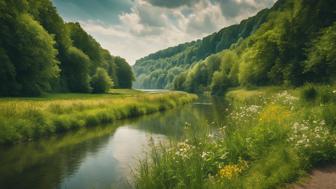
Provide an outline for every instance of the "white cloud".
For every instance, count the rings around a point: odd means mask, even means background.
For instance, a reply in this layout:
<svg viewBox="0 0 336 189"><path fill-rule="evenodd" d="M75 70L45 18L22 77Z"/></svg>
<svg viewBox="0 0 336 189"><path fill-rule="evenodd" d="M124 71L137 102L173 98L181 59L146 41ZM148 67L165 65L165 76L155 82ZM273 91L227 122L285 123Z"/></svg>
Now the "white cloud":
<svg viewBox="0 0 336 189"><path fill-rule="evenodd" d="M144 0L135 0L134 6L129 13L123 13L119 15L119 23L111 25L95 21L85 20L80 21L83 28L97 39L103 47L109 50L111 54L120 56L126 58L130 64L134 64L136 60L149 54L168 47L177 45L177 44L197 39L205 36L211 33L215 32L224 27L238 22L243 19L253 15L259 9L264 8L269 0L231 0L239 4L249 4L249 6L259 7L254 11L246 11L233 17L225 17L223 13L223 7L218 3L213 3L213 0L200 0L196 3L190 6L183 6L175 8L160 7L155 6Z"/></svg>

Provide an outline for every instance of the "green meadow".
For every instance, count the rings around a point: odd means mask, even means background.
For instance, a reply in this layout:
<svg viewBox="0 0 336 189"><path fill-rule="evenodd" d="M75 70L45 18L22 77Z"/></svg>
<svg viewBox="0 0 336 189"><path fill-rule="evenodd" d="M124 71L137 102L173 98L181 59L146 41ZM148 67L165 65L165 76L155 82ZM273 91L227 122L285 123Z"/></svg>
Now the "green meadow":
<svg viewBox="0 0 336 189"><path fill-rule="evenodd" d="M46 136L71 130L105 124L118 120L148 114L173 108L190 102L196 99L196 96L182 92L171 92L149 93L125 89L115 89L107 94L51 94L36 98L2 98L0 101L0 131L0 143L13 143L23 141L27 141Z"/></svg>

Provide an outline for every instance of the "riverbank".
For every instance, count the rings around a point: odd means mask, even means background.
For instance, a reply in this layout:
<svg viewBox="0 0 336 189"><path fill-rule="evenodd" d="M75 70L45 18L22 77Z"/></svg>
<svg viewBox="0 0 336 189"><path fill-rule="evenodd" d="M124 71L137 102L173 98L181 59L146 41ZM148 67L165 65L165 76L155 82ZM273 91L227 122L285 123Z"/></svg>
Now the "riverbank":
<svg viewBox="0 0 336 189"><path fill-rule="evenodd" d="M185 132L183 140L179 142L174 142L168 147L153 146L153 150L147 160L143 161L137 171L135 185L138 189L165 188L243 188L252 189L286 188L288 184L296 181L307 174L312 168L335 161L336 153L336 136L335 132L336 120L336 88L332 86L316 86L309 85L296 89L286 89L278 87L257 88L252 90L242 89L231 90L226 97L230 104L223 114L228 114L225 125L218 125L212 123L198 127L189 124L185 124Z"/></svg>
<svg viewBox="0 0 336 189"><path fill-rule="evenodd" d="M303 181L298 184L294 185L293 187L289 187L289 189L335 189L336 187L336 166L335 164L333 165L326 165L322 167L319 167L313 170L308 177L303 179Z"/></svg>
<svg viewBox="0 0 336 189"><path fill-rule="evenodd" d="M108 94L97 95L89 94L54 94L39 98L4 98L0 99L0 144L11 143L32 140L37 138L80 128L85 127L90 127L98 125L110 123L117 120L148 114L173 108L190 102L196 99L197 96L181 92L169 92L149 93L133 90L113 90Z"/></svg>

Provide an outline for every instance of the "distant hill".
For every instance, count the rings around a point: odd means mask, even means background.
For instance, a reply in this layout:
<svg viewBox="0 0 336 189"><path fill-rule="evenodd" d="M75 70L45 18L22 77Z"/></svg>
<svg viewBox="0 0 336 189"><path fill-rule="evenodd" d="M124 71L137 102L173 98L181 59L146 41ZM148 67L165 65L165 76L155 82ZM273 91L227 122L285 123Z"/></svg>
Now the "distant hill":
<svg viewBox="0 0 336 189"><path fill-rule="evenodd" d="M333 82L333 75L335 75L335 49L335 38L336 2L332 0L279 0L272 8L263 10L255 16L243 21L238 25L231 26L200 40L184 44L157 52L137 61L133 68L138 79L137 86L145 88L172 88L194 92L210 91L214 94L222 94L227 88L242 85L248 86L259 85L300 85L306 82Z"/></svg>
<svg viewBox="0 0 336 189"><path fill-rule="evenodd" d="M187 69L192 64L207 57L212 54L216 53L228 48L239 40L248 37L253 33L266 21L270 11L269 8L261 11L256 15L243 21L239 24L230 26L225 28L200 40L195 41L168 48L149 55L137 61L133 68L137 78L136 86L142 88L172 88L173 76Z"/></svg>

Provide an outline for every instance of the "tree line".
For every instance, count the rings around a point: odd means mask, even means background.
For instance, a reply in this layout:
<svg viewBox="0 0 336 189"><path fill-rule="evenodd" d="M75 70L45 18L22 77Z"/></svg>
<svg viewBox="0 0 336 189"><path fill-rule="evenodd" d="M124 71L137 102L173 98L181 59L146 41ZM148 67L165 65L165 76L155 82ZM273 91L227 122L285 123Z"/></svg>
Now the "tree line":
<svg viewBox="0 0 336 189"><path fill-rule="evenodd" d="M0 1L0 81L0 96L37 96L47 92L56 92L103 93L108 91L111 87L120 88L131 88L134 79L131 67L127 63L125 59L113 56L106 50L102 48L98 42L91 36L84 31L78 23L65 23L50 0L5 0L7 1Z"/></svg>
<svg viewBox="0 0 336 189"><path fill-rule="evenodd" d="M282 0L277 2L267 20L256 32L247 38L234 44L228 49L216 54L210 56L206 59L196 64L189 69L178 76L174 81L174 88L194 92L210 91L213 95L220 95L226 92L231 87L243 86L248 87L273 85L300 86L307 82L330 83L335 83L336 67L336 54L335 54L336 42L336 2L331 0L310 0L308 4L303 0L292 1L286 0Z"/></svg>

